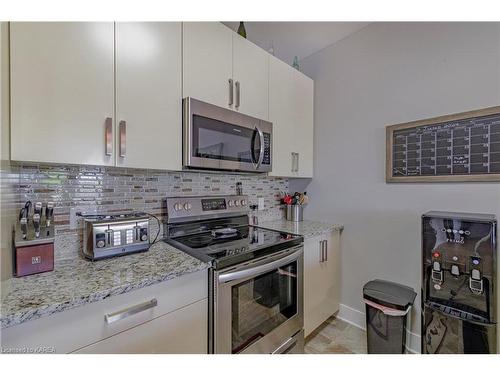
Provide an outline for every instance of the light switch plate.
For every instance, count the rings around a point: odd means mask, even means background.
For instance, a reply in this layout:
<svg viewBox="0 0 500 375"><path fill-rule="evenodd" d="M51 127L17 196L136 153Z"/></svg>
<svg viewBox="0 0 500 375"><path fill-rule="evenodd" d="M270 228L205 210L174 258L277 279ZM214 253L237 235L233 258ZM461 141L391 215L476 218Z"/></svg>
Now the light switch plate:
<svg viewBox="0 0 500 375"><path fill-rule="evenodd" d="M264 199L263 197L258 197L258 210L264 210L265 206Z"/></svg>
<svg viewBox="0 0 500 375"><path fill-rule="evenodd" d="M70 208L70 212L69 221L70 229L77 229L82 226L83 219L82 217L77 215L78 214L96 214L97 212L97 208L95 207L84 206L82 207L74 207Z"/></svg>

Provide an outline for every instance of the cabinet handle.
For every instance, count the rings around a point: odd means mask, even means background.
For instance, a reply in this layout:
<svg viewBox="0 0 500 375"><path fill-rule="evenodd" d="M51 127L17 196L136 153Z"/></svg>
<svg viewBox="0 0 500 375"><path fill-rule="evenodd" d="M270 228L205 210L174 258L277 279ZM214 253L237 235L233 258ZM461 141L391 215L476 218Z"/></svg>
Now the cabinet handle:
<svg viewBox="0 0 500 375"><path fill-rule="evenodd" d="M299 172L299 153L296 153L296 168L295 172Z"/></svg>
<svg viewBox="0 0 500 375"><path fill-rule="evenodd" d="M149 301L127 308L114 313L108 314L105 315L105 320L107 324L110 324L128 317L143 311L153 308L157 306L157 300L158 299L154 298Z"/></svg>
<svg viewBox="0 0 500 375"><path fill-rule="evenodd" d="M107 156L111 156L112 154L113 147L112 130L112 118L108 116L105 120L105 155Z"/></svg>
<svg viewBox="0 0 500 375"><path fill-rule="evenodd" d="M126 121L121 120L119 124L119 156L123 158L125 157L126 153Z"/></svg>
<svg viewBox="0 0 500 375"><path fill-rule="evenodd" d="M230 78L228 81L229 85L229 100L228 105L231 106L233 105L234 100L233 95L234 97L234 83L233 79Z"/></svg>
<svg viewBox="0 0 500 375"><path fill-rule="evenodd" d="M291 153L292 157L292 172L297 172L298 170L298 157L297 159L298 153L294 152Z"/></svg>
<svg viewBox="0 0 500 375"><path fill-rule="evenodd" d="M240 107L240 83L241 82L237 81L235 83L236 92L235 107L238 108Z"/></svg>
<svg viewBox="0 0 500 375"><path fill-rule="evenodd" d="M319 261L321 264L324 260L323 245L323 240L322 240L320 241L319 242Z"/></svg>
<svg viewBox="0 0 500 375"><path fill-rule="evenodd" d="M324 240L324 258L325 262L328 261L328 240Z"/></svg>

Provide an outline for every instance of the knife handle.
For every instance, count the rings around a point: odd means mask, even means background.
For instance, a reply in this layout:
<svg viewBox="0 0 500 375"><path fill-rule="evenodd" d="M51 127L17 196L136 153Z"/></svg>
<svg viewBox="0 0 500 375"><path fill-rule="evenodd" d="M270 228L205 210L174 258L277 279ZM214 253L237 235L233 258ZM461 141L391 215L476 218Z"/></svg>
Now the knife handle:
<svg viewBox="0 0 500 375"><path fill-rule="evenodd" d="M35 236L37 239L40 235L40 215L38 214L34 214L33 217L33 223L35 232Z"/></svg>
<svg viewBox="0 0 500 375"><path fill-rule="evenodd" d="M20 220L20 226L22 234L22 238L25 239L27 238L27 219L26 217L22 217Z"/></svg>
<svg viewBox="0 0 500 375"><path fill-rule="evenodd" d="M53 202L48 202L46 208L45 215L46 213L46 226L49 227L53 216L54 204Z"/></svg>
<svg viewBox="0 0 500 375"><path fill-rule="evenodd" d="M34 214L38 214L41 218L43 206L42 202L36 202L35 205L34 210Z"/></svg>
<svg viewBox="0 0 500 375"><path fill-rule="evenodd" d="M25 204L24 210L25 208L25 216L28 217L29 217L30 212L32 204L32 202L31 201L27 201Z"/></svg>

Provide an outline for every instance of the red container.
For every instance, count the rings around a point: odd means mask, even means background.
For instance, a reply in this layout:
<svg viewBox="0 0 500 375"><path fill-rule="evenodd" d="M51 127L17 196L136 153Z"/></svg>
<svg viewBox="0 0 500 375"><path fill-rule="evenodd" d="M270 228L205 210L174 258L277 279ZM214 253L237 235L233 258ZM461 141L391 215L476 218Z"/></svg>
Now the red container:
<svg viewBox="0 0 500 375"><path fill-rule="evenodd" d="M43 272L52 271L54 268L54 243L46 243L42 244L29 246L17 247L15 251L16 269L16 277L20 277Z"/></svg>

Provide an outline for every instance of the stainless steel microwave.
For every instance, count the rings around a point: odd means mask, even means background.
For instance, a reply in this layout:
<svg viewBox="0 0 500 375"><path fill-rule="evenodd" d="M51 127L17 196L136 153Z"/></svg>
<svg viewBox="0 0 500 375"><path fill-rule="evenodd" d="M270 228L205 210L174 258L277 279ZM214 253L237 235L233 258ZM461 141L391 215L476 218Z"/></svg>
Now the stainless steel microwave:
<svg viewBox="0 0 500 375"><path fill-rule="evenodd" d="M188 168L238 171L249 172L268 172L272 170L272 123L187 97L183 101L183 167Z"/></svg>

